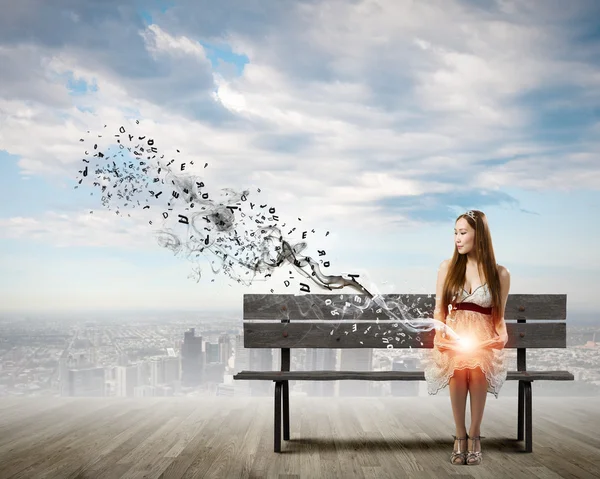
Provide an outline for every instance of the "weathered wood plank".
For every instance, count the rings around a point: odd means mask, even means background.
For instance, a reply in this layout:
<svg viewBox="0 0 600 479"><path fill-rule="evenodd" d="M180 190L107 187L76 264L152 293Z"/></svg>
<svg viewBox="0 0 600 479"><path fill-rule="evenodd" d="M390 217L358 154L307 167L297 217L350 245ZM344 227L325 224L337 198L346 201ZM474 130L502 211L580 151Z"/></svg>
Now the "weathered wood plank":
<svg viewBox="0 0 600 479"><path fill-rule="evenodd" d="M385 311L368 296L357 294L308 294L304 295L282 294L244 294L243 316L245 320L256 320L265 319L298 321L320 319L373 320L396 319L387 315ZM505 320L528 319L526 320L566 320L567 294L509 294L505 314ZM394 314L401 318L432 318L435 301L435 294L383 294L382 298Z"/></svg>
<svg viewBox="0 0 600 479"><path fill-rule="evenodd" d="M323 322L258 323L244 322L244 348L386 348L391 345L395 348L411 348L428 349L432 348L435 331L424 332L419 334L406 332L400 323L397 328L388 323L380 324L371 321L354 323L344 322L331 323ZM505 348L566 348L566 323L551 322L547 323L507 323L508 342Z"/></svg>
<svg viewBox="0 0 600 479"><path fill-rule="evenodd" d="M491 479L498 477L553 477L546 469L553 471L560 478L600 477L599 449L600 410L594 397L544 397L534 391L533 412L533 454L522 454L523 443L515 440L516 404L514 396L501 394L499 398L487 401L482 425L484 464L479 467L457 467L449 463L455 429L449 397L292 397L291 440L283 443L283 454L273 454L273 397L229 398L225 397L149 398L132 399L100 398L104 402L117 403L123 419L115 420L115 407L87 408L84 403L93 398L32 398L44 409L49 401L58 406L69 404L75 411L88 411L68 424L50 408L43 412L67 435L73 432L73 443L47 450L46 437L36 436L37 424L23 416L7 417L8 426L13 430L23 423L23 434L31 440L0 453L0 477L18 477L19 470L9 466L13 456L31 456L27 462L40 465L30 469L27 478L57 477L64 478L120 478L128 472L118 461L154 432L169 423L171 430L165 431L166 441L175 440L179 436L193 439L180 454L169 454L138 465L139 477L174 479L186 477L227 477L243 478L276 477L297 474L301 477L324 478L353 477L347 473L355 469L366 477L373 474L377 477L473 477ZM189 414L195 409L193 418L178 424L169 420L179 414ZM72 459L53 474L49 468L53 456L58 463ZM35 406L27 409L44 423L48 422ZM178 467L164 469L167 460ZM123 435L132 438L131 443L124 442ZM380 465L365 466L366 460ZM113 451L108 459L103 453ZM193 476L197 470L206 474ZM4 400L14 398L0 398L0 408Z"/></svg>
<svg viewBox="0 0 600 479"><path fill-rule="evenodd" d="M242 371L232 377L236 380L307 380L314 381L353 380L386 381L396 380L409 381L421 381L425 380L424 371ZM574 375L567 371L509 371L507 374L507 380L523 380L527 381L542 380L567 381L574 380Z"/></svg>

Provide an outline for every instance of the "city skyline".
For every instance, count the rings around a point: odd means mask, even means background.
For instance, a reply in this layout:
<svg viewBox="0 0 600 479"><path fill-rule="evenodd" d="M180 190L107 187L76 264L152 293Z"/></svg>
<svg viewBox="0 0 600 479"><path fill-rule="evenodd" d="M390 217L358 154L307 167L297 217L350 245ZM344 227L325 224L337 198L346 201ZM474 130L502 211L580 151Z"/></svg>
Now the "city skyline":
<svg viewBox="0 0 600 479"><path fill-rule="evenodd" d="M245 348L241 319L217 320L195 323L188 320L136 321L124 322L114 318L114 323L94 322L83 316L77 323L6 321L0 323L0 335L5 339L0 346L0 396L35 397L103 397L262 396L272 396L271 381L254 381L234 380L233 376L243 370L251 371L280 370L281 350L268 348ZM527 370L567 370L573 374L575 382L536 382L536 394L595 397L600 395L600 378L597 367L600 353L600 330L597 326L568 324L566 348L527 349ZM329 349L295 348L291 350L291 370L351 370L355 371L422 370L423 362L431 352L426 349L402 348L388 349L383 343L380 348L354 349ZM293 396L364 397L369 396L428 396L425 383L350 381L315 382L309 381L291 381L290 390ZM506 359L508 370L517 370L517 350L508 347ZM502 396L516 395L516 382L510 380L503 388Z"/></svg>

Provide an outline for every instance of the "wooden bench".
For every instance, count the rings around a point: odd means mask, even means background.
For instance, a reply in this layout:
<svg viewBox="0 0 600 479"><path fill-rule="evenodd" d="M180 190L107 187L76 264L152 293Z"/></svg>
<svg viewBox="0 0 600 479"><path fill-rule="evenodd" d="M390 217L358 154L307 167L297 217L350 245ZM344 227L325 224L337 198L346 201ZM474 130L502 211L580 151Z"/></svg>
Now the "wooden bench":
<svg viewBox="0 0 600 479"><path fill-rule="evenodd" d="M290 440L289 401L289 380L324 381L351 380L386 381L425 381L424 371L290 371L290 348L388 348L384 338L395 348L433 348L434 330L420 334L408 333L404 327L388 317L368 296L352 294L263 295L245 294L244 299L244 348L281 348L281 371L242 371L234 376L234 380L270 380L275 382L274 452L281 452L281 431L283 422L283 440ZM569 371L533 371L526 368L526 349L531 348L566 348L566 294L510 294L507 300L505 315L509 339L506 348L517 349L517 370L508 372L507 380L518 380L518 414L517 439L525 441L525 450L532 453L532 382L546 380L575 380ZM433 317L435 294L387 294L382 296L386 302L395 300L403 305L404 316L393 310L398 316L417 320ZM361 306L361 311L351 305Z"/></svg>

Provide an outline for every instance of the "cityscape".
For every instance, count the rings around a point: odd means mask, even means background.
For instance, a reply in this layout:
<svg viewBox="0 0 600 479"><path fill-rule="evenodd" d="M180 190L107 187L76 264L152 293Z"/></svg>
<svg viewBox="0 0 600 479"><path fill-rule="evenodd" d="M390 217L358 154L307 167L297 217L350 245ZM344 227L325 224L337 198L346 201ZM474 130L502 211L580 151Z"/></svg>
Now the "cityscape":
<svg viewBox="0 0 600 479"><path fill-rule="evenodd" d="M274 384L270 381L237 381L232 376L243 370L280 370L280 349L244 349L242 320L234 315L205 314L199 319L189 313L178 318L175 313L133 316L123 313L90 319L86 314L70 317L2 316L0 320L0 396L41 397L77 397L272 396ZM534 382L534 394L593 397L600 394L600 326L584 323L568 325L567 348L527 350L527 370L567 370L574 375L575 381L562 382L548 381ZM382 343L382 349L291 349L291 370L354 370L358 371L419 370L429 350L415 349L386 349ZM290 396L427 396L426 382L421 381L290 381ZM509 370L516 370L516 349L506 349L506 359ZM517 381L507 381L500 394L517 394ZM443 388L438 395L448 395L448 388Z"/></svg>

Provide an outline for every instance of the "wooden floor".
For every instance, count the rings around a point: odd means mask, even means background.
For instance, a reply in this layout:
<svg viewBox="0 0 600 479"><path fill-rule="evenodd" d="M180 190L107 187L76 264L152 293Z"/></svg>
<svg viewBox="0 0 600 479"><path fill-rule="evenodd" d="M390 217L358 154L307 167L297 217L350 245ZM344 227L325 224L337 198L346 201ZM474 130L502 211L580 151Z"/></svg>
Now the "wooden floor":
<svg viewBox="0 0 600 479"><path fill-rule="evenodd" d="M455 466L448 463L454 434L449 397L399 398L290 398L292 441L284 441L282 454L273 453L273 400L269 398L61 398L39 399L0 398L0 477L29 478L250 478L440 478L444 477L517 478L573 478L600 477L600 407L598 398L536 398L534 388L534 452L529 454L521 452L524 444L516 441L517 399L488 396L482 431L484 458L481 466Z"/></svg>

